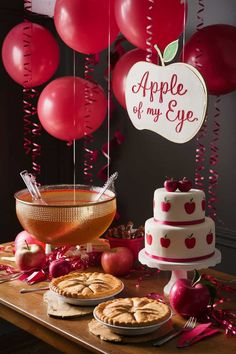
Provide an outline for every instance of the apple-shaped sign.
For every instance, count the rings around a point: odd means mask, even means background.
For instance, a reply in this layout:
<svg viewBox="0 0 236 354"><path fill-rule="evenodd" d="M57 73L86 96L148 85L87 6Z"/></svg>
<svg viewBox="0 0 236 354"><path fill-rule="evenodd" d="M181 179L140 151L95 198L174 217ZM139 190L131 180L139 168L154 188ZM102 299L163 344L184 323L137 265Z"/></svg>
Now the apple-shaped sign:
<svg viewBox="0 0 236 354"><path fill-rule="evenodd" d="M170 290L169 299L171 307L179 314L185 317L195 316L197 317L201 315L206 309L209 303L211 298L210 293L207 286L201 283L193 284L190 279L178 279L174 284Z"/></svg>
<svg viewBox="0 0 236 354"><path fill-rule="evenodd" d="M178 48L177 40L167 46L162 57L159 47L155 46L158 52L162 66L159 66L152 63L141 61L134 64L127 75L125 95L126 99L126 105L129 116L134 126L139 130L146 129L153 131L173 142L178 143L184 143L192 139L197 133L203 124L205 117L207 105L207 92L205 83L200 73L193 66L183 63L175 63L165 66L165 64L173 60Z"/></svg>

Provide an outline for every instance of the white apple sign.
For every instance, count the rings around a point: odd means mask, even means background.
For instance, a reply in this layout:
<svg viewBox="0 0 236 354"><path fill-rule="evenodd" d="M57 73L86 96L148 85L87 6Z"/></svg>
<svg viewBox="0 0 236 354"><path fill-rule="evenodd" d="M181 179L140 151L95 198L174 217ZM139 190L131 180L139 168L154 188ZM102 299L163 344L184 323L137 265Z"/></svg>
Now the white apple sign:
<svg viewBox="0 0 236 354"><path fill-rule="evenodd" d="M133 65L127 76L125 93L127 110L130 118L134 126L139 130L146 129L153 131L173 142L178 143L184 143L192 139L197 133L203 124L205 117L207 105L207 92L205 83L200 73L193 66L183 63L175 63L165 66L165 62L171 61L177 52L177 40L166 47L163 58L157 46L155 46L158 52L162 66L159 66L152 63L142 61Z"/></svg>

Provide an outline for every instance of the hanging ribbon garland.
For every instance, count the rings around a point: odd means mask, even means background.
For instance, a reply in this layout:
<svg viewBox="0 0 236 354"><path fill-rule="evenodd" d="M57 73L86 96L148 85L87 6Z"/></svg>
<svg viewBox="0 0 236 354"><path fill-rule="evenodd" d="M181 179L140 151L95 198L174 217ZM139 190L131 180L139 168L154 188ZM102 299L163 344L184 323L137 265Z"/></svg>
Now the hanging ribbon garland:
<svg viewBox="0 0 236 354"><path fill-rule="evenodd" d="M105 181L107 177L107 173L108 167L110 163L111 159L110 154L111 153L115 150L114 149L121 145L125 140L125 138L121 132L119 131L121 130L116 130L114 134L114 137L110 140L107 143L103 144L101 151L103 155L107 160L107 163L100 169L98 173L98 177L103 181ZM110 152L108 155L108 151Z"/></svg>
<svg viewBox="0 0 236 354"><path fill-rule="evenodd" d="M213 133L212 139L210 143L210 148L209 171L209 178L208 176L209 182L208 188L209 198L208 203L209 215L212 219L216 221L216 215L217 191L216 191L218 183L218 178L219 176L216 167L218 160L219 155L218 154L219 147L218 146L219 141L220 125L220 114L221 112L220 107L221 97L217 96L215 100L215 104L214 106L215 110L212 131L212 135Z"/></svg>
<svg viewBox="0 0 236 354"><path fill-rule="evenodd" d="M23 37L24 59L24 75L23 98L23 122L24 142L23 144L26 155L31 155L32 167L32 173L35 175L39 175L41 171L41 166L39 160L41 153L41 146L38 140L41 135L41 131L42 129L39 123L37 115L37 108L36 103L39 93L35 88L28 88L26 84L32 81L32 63L31 52L32 30L32 24L25 17L25 25L23 29ZM24 6L25 16L31 12L32 6L31 0L24 0Z"/></svg>
<svg viewBox="0 0 236 354"><path fill-rule="evenodd" d="M152 15L154 0L148 0L148 10L146 20L147 18L146 35L147 35L146 42L146 50L147 54L146 55L146 61L148 62L152 62L152 52L153 54L152 47L152 39L153 35L152 30L153 25L152 20Z"/></svg>
<svg viewBox="0 0 236 354"><path fill-rule="evenodd" d="M93 175L94 164L97 159L98 154L97 150L93 150L92 145L94 141L93 135L91 132L92 129L89 123L91 116L91 105L93 102L93 96L97 87L95 86L94 90L87 86L85 88L85 110L86 112L84 122L84 175L84 179L86 183L93 183L94 176ZM86 80L94 82L93 79L93 74L95 65L99 62L99 57L95 55L89 55L85 57L85 64L84 77Z"/></svg>
<svg viewBox="0 0 236 354"><path fill-rule="evenodd" d="M204 174L205 168L206 152L206 148L204 142L204 140L207 134L207 116L196 138L196 144L195 167L195 183L196 187L202 190L206 189L205 188L205 179ZM198 0L197 23L196 29L198 31L203 28L204 24L204 20L203 15L205 10L205 6L204 1L206 0ZM202 56L202 51L197 46L196 51L197 52L196 59L196 65L200 65L202 64L198 63L198 59Z"/></svg>

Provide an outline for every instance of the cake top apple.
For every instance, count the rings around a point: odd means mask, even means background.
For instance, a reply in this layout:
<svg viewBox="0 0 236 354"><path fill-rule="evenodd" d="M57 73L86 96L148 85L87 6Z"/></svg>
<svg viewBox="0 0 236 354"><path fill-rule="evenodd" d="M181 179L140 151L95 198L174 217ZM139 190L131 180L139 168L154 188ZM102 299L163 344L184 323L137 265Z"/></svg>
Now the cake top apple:
<svg viewBox="0 0 236 354"><path fill-rule="evenodd" d="M164 186L167 192L175 192L177 189L182 192L187 192L191 190L192 186L192 181L185 177L184 178L180 180L176 180L173 178L169 178L164 182Z"/></svg>

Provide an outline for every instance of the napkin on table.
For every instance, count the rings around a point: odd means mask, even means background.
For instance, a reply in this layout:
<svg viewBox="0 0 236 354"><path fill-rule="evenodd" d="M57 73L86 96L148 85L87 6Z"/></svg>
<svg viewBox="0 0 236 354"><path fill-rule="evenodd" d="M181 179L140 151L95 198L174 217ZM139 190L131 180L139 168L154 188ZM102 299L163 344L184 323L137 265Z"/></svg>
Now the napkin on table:
<svg viewBox="0 0 236 354"><path fill-rule="evenodd" d="M219 332L219 329L214 329L209 327L213 324L210 321L210 323L206 323L197 325L194 329L184 332L179 339L177 346L179 348L183 348L191 345L207 337L209 337Z"/></svg>

